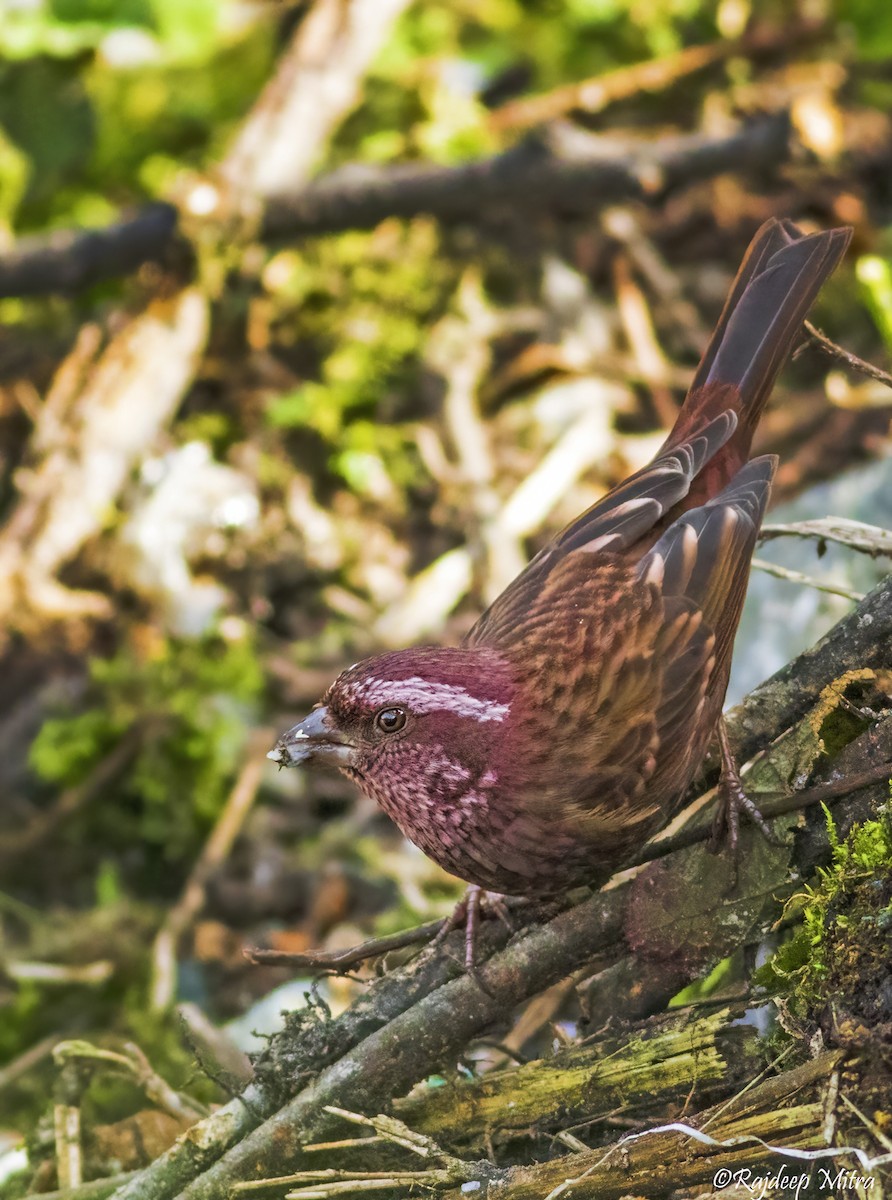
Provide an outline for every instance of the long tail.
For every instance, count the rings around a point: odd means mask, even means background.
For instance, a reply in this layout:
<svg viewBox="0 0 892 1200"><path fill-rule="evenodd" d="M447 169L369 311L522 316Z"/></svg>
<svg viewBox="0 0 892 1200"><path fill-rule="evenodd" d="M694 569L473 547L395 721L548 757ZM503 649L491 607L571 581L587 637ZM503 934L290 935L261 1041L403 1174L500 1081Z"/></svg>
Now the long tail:
<svg viewBox="0 0 892 1200"><path fill-rule="evenodd" d="M576 550L588 551L592 570L598 566L600 551L638 556L646 573L651 551L664 535L666 555L675 546L685 570L692 568L684 556L691 544L666 533L680 520L695 533L705 566L720 560L731 573L718 592L719 571L708 576L716 596L732 613L723 626L728 634L721 653L729 651L758 526L768 498L775 459L758 458L734 485L732 481L748 460L753 433L777 375L799 335L801 325L822 284L839 263L852 234L845 228L804 236L791 224L770 220L758 231L740 268L715 331L669 438L651 463L640 469L564 528L490 607L466 637L469 644L505 646L515 640L534 597L545 587L551 571L566 556ZM724 538L734 532L721 514L733 512L747 518L748 535L734 549Z"/></svg>
<svg viewBox="0 0 892 1200"><path fill-rule="evenodd" d="M685 443L724 409L733 408L738 418L737 430L707 465L688 499L689 506L717 493L747 461L754 432L778 374L798 338L804 320L824 282L837 267L851 239L852 229L840 228L805 236L791 223L771 219L756 234L743 261L687 397L663 450Z"/></svg>

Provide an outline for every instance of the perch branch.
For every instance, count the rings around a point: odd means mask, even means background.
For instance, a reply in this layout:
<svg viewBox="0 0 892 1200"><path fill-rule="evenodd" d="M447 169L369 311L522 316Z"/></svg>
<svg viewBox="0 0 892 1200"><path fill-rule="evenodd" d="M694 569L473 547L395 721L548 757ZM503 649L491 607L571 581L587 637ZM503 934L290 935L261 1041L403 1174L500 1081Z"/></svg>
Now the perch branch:
<svg viewBox="0 0 892 1200"><path fill-rule="evenodd" d="M828 681L839 677L854 666L865 668L889 667L892 641L892 576L888 576L868 594L855 609L839 622L814 646L800 655L747 695L742 702L727 713L732 750L738 762L745 762L762 749L781 731L791 727L817 698Z"/></svg>
<svg viewBox="0 0 892 1200"><path fill-rule="evenodd" d="M260 948L246 948L245 955L251 962L267 965L284 965L296 970L306 968L335 970L341 972L369 960L403 948L430 941L438 934L444 923L445 917L389 936L370 939L346 950L334 951L313 950L303 953L298 953Z"/></svg>
<svg viewBox="0 0 892 1200"><path fill-rule="evenodd" d="M235 1183L264 1174L284 1174L299 1165L303 1143L329 1139L333 1132L323 1105L352 1108L380 1111L417 1081L457 1056L470 1039L504 1019L511 1007L570 974L597 954L617 956L625 942L626 913L635 879L596 895L539 926L528 929L504 949L507 933L497 921L481 929L481 974L488 990L484 994L448 955L460 955L461 934L452 934L439 952L428 952L374 983L349 1010L332 1022L301 1019L283 1038L287 1050L281 1067L277 1065L275 1046L269 1063L258 1062L258 1078L243 1095L201 1122L188 1135L118 1191L116 1200L162 1200L181 1195L187 1200L219 1200ZM786 668L741 706L736 738L753 752L802 719L825 685L855 666L888 666L892 609L892 579L885 581L815 647ZM777 872L765 874L748 903L744 921L738 907L712 904L721 886L716 875L714 892L685 885L685 895L710 895L710 936L699 952L717 960L739 941L787 873L787 854L751 840L748 858L777 854ZM696 849L679 853L700 855L686 870L723 872L720 861ZM657 938L668 935L652 915L643 927Z"/></svg>

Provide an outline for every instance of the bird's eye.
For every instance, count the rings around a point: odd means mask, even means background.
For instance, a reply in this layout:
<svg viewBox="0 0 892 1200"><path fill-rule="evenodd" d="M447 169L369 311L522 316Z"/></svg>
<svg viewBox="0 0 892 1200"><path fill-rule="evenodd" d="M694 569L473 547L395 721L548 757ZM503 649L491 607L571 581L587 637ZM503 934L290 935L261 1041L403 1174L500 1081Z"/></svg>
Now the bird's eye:
<svg viewBox="0 0 892 1200"><path fill-rule="evenodd" d="M405 726L407 717L405 711L401 708L392 707L386 708L377 713L375 720L376 725L379 730L388 734L396 732L400 730Z"/></svg>

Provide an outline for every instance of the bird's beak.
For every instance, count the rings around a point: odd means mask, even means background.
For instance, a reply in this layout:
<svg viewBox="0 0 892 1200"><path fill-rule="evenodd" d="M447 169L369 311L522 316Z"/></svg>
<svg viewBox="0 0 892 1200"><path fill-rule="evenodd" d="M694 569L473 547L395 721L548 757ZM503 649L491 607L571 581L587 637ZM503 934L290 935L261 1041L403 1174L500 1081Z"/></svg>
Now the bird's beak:
<svg viewBox="0 0 892 1200"><path fill-rule="evenodd" d="M302 721L291 728L279 738L274 749L266 755L269 759L285 767L297 766L312 760L323 760L339 767L349 764L355 748L336 726L327 707L322 706L314 710Z"/></svg>

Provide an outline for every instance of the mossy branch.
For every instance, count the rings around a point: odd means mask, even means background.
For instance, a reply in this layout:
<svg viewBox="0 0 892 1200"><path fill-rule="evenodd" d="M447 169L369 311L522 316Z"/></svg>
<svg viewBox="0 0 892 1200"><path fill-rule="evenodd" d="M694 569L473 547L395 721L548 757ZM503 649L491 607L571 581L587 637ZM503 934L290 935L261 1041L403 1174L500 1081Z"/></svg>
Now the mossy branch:
<svg viewBox="0 0 892 1200"><path fill-rule="evenodd" d="M455 1061L468 1041L499 1022L518 1004L600 956L608 962L632 951L667 988L677 989L753 935L766 904L785 887L791 854L766 845L745 829L743 868L737 888L729 892L726 865L697 845L652 864L633 881L598 894L506 943L508 934L497 921L483 931L480 974L487 991L460 970L460 945L451 941L378 981L350 1010L334 1021L294 1019L245 1093L196 1126L167 1153L117 1191L116 1200L161 1200L181 1194L186 1200L220 1200L237 1181L290 1172L303 1161L303 1145L332 1134L333 1120L325 1105L379 1112L420 1080ZM812 650L801 656L745 701L737 715L737 739L752 749L778 736L798 713L799 725L767 753L762 767L767 784L777 789L778 779L804 781L818 768L833 713L852 703L828 684L852 667L889 665L892 636L892 580L887 580ZM866 733L856 719L846 739L836 729L833 750L846 755L846 773L892 759L892 720L887 718ZM864 797L886 797L881 782L860 797L840 803L841 811L863 809Z"/></svg>

